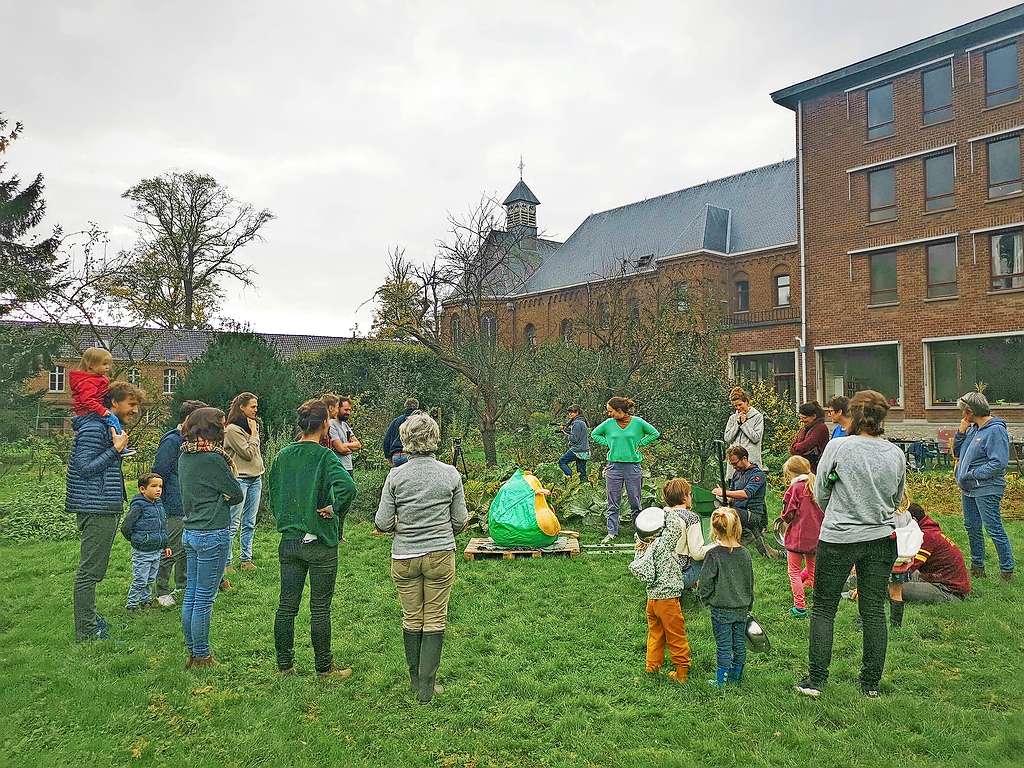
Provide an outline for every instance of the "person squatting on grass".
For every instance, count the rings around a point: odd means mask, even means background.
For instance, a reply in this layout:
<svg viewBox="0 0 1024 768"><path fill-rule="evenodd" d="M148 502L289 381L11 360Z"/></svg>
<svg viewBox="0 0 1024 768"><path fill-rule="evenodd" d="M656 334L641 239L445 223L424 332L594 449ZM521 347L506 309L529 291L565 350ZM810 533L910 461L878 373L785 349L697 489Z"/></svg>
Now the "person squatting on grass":
<svg viewBox="0 0 1024 768"><path fill-rule="evenodd" d="M687 681L692 658L680 602L683 586L683 574L675 551L683 532L682 518L675 511L651 507L640 512L634 520L637 536L634 559L629 566L631 573L645 585L647 593L646 612L648 630L645 672L657 674L663 665L666 646L675 669L668 676L680 684Z"/></svg>
<svg viewBox="0 0 1024 768"><path fill-rule="evenodd" d="M258 398L250 392L242 392L233 399L227 416L224 434L224 450L233 460L238 481L243 493L242 501L230 509L231 544L229 548L226 573L234 573L232 565L235 536L240 534L240 569L253 571L257 566L252 562L256 520L262 492L262 478L265 468L261 452L260 428L256 418L258 410Z"/></svg>
<svg viewBox="0 0 1024 768"><path fill-rule="evenodd" d="M111 551L126 497L122 469L122 456L128 441L127 433L115 433L99 414L91 411L72 419L74 438L67 473L66 511L76 515L80 539L80 559L74 582L73 597L75 633L77 640L105 639L108 635L108 622L95 611L96 586L104 577L108 568ZM122 422L136 415L146 393L127 382L117 381L110 388L110 410Z"/></svg>
<svg viewBox="0 0 1024 768"><path fill-rule="evenodd" d="M884 422L890 407L885 397L875 390L858 391L850 401L850 436L827 443L819 464L813 494L824 513L815 559L815 573L809 642L809 675L795 685L800 693L817 698L828 677L832 654L834 622L843 585L853 566L856 570L859 611L863 626L863 654L860 682L863 694L876 698L885 662L888 637L885 614L888 580L897 555L894 512L903 496L906 476L906 456L897 446L884 439Z"/></svg>
<svg viewBox="0 0 1024 768"><path fill-rule="evenodd" d="M641 418L631 415L636 403L631 399L623 397L612 397L606 404L608 418L596 427L591 434L592 439L597 443L608 448L605 472L607 496L607 534L602 543L609 543L617 537L619 532L619 509L624 485L633 516L640 512L640 501L642 480L641 455L640 449L661 437L659 431Z"/></svg>
<svg viewBox="0 0 1024 768"><path fill-rule="evenodd" d="M662 489L663 498L666 505L666 511L675 512L680 518L683 529L675 549L675 553L679 561L683 582L683 591L693 588L699 579L704 557L713 544L705 544L699 516L691 511L692 500L690 483L683 478L675 478L668 481Z"/></svg>
<svg viewBox="0 0 1024 768"><path fill-rule="evenodd" d="M768 558L777 558L780 554L767 544L764 538L764 532L767 526L767 512L765 502L767 487L767 473L750 459L747 449L740 445L731 445L725 453L733 474L728 480L724 495L739 518L742 526L742 544L747 547L752 543L761 555ZM723 489L717 486L712 491L713 495L719 498L723 497Z"/></svg>
<svg viewBox="0 0 1024 768"><path fill-rule="evenodd" d="M963 600L971 592L971 583L963 555L957 545L944 535L938 523L927 514L919 504L911 503L908 511L918 523L923 534L923 544L907 568L909 579L898 586L899 596L903 603L942 603Z"/></svg>
<svg viewBox="0 0 1024 768"><path fill-rule="evenodd" d="M985 577L984 561L985 547L983 528L987 530L997 552L1001 578L1005 581L1010 581L1016 568L1010 541L1003 526L1000 508L1006 485L1005 474L1009 458L1009 438L1005 421L991 415L989 403L981 392L969 392L959 399L962 417L958 430L954 437L953 454L958 460L954 477L961 490L964 521L968 536L971 558L971 576Z"/></svg>
<svg viewBox="0 0 1024 768"><path fill-rule="evenodd" d="M135 611L152 605L152 589L159 571L161 556L169 556L166 516L161 499L163 492L163 479L152 472L140 476L138 483L139 493L132 498L128 514L121 527L121 533L131 544L132 583L127 596L126 610Z"/></svg>
<svg viewBox="0 0 1024 768"><path fill-rule="evenodd" d="M461 475L455 467L441 462L434 457L440 441L439 427L434 419L422 412L414 412L400 425L400 441L407 459L395 465L387 475L374 521L375 532L394 534L391 558L391 574L396 586L402 610L403 639L411 686L421 704L429 703L435 693L444 692L435 682L443 645L450 595L455 576L455 536L467 526L468 514Z"/></svg>
<svg viewBox="0 0 1024 768"><path fill-rule="evenodd" d="M711 519L712 536L718 544L705 555L698 591L700 598L711 607L711 621L716 643L717 661L716 678L708 683L722 687L728 681L737 683L741 680L746 658L746 627L754 599L754 577L750 554L741 544L742 526L736 511L726 506L714 512Z"/></svg>
<svg viewBox="0 0 1024 768"><path fill-rule="evenodd" d="M213 606L228 558L231 545L230 522L230 507L243 501L243 492L236 478L232 460L222 447L225 423L224 413L219 408L199 408L189 416L183 426L183 442L178 467L182 499L184 532L183 539L187 560L187 584L182 603L182 629L189 657L186 667L208 667L216 663L211 651L209 639Z"/></svg>
<svg viewBox="0 0 1024 768"><path fill-rule="evenodd" d="M271 507L281 537L278 550L281 573L280 596L274 623L274 638L278 670L285 675L294 674L294 627L308 575L310 589L310 630L316 670L319 677L345 679L352 675L351 668L335 667L331 646L331 608L338 571L338 548L342 522L356 495L355 484L335 453L321 444L321 439L328 429L328 406L321 400L308 400L297 409L297 424L302 434L299 441L288 445L279 452L270 471Z"/></svg>
<svg viewBox="0 0 1024 768"><path fill-rule="evenodd" d="M792 616L803 617L807 615L805 593L807 587L813 587L815 572L815 556L823 515L813 496L815 477L808 460L802 456L791 456L783 465L783 482L786 487L781 517L786 524L784 543L787 553L787 567L793 599Z"/></svg>
<svg viewBox="0 0 1024 768"><path fill-rule="evenodd" d="M91 347L84 350L79 369L70 371L69 380L72 397L72 411L77 416L83 416L89 413L94 413L101 417L116 434L124 433L122 422L109 406L110 388L110 376L112 371L113 357L107 349L99 347ZM123 456L133 455L134 451L126 448L122 453Z"/></svg>
<svg viewBox="0 0 1024 768"><path fill-rule="evenodd" d="M170 580L173 571L175 589L183 593L186 587L186 557L182 541L183 526L181 493L178 475L178 460L181 452L182 438L181 429L184 422L195 410L208 406L204 402L196 400L186 400L179 406L178 425L161 436L151 472L163 478L163 493L161 499L165 511L169 553L161 559L156 582L157 601L161 607L173 607L176 602L172 592Z"/></svg>

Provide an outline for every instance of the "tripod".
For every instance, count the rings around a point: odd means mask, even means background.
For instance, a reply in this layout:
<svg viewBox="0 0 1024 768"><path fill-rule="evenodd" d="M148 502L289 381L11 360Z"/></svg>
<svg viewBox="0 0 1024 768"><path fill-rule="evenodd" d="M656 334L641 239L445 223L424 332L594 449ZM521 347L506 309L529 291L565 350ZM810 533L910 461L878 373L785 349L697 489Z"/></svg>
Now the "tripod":
<svg viewBox="0 0 1024 768"><path fill-rule="evenodd" d="M458 467L461 460L461 471L464 477L468 477L468 470L464 453L462 446L462 439L456 438L453 443L453 466Z"/></svg>

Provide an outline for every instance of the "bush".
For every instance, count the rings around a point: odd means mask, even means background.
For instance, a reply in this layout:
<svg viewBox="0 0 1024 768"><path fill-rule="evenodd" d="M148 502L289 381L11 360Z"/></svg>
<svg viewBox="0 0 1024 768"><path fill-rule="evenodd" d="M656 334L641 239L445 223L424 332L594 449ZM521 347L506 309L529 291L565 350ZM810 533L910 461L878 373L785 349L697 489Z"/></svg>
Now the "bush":
<svg viewBox="0 0 1024 768"><path fill-rule="evenodd" d="M76 538L78 534L76 517L65 512L66 477L61 473L50 472L40 481L30 473L20 472L15 475L6 477L4 484L4 501L0 502L0 540L18 542L38 540L60 540Z"/></svg>

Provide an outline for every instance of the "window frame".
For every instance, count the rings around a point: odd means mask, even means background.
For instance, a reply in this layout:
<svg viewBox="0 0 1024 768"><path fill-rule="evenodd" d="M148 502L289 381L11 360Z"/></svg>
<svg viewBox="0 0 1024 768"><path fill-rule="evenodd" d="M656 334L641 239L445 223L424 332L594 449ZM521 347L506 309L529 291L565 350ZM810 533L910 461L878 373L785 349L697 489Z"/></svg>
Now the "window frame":
<svg viewBox="0 0 1024 768"><path fill-rule="evenodd" d="M957 243L956 239L926 244L926 297L930 299L937 299L944 298L951 299L959 296L958 273L958 256ZM932 283L931 276L932 250L936 248L948 247L952 246L953 268L953 281ZM933 294L933 289L951 285L954 289L952 293L944 294Z"/></svg>
<svg viewBox="0 0 1024 768"><path fill-rule="evenodd" d="M130 366L125 374L125 377L128 382L136 386L140 385L142 378L141 372L137 366Z"/></svg>
<svg viewBox="0 0 1024 768"><path fill-rule="evenodd" d="M989 240L989 252L990 280L989 291L998 292L1019 290L1024 287L1024 228L1009 228L1002 231L991 233ZM1009 273L995 273L996 247L996 237L1015 236L1019 245L1018 252L1021 256L1022 271ZM997 281L1011 283L1008 285L997 285ZM1020 281L1020 285L1012 284L1015 279Z"/></svg>
<svg viewBox="0 0 1024 768"><path fill-rule="evenodd" d="M1021 154L1022 134L1017 134L995 138L985 143L986 149L986 163L988 199L993 200L998 200L1024 191L1024 171L1022 171L1022 159ZM1011 141L1017 141L1017 175L1015 179L1002 180L997 184L993 184L992 177L992 146ZM994 195L993 189L1001 189L1009 186L1014 188Z"/></svg>
<svg viewBox="0 0 1024 768"><path fill-rule="evenodd" d="M563 318L560 324L559 331L559 337L562 342L566 344L572 343L575 339L573 324L572 320L568 318Z"/></svg>
<svg viewBox="0 0 1024 768"><path fill-rule="evenodd" d="M55 364L48 372L47 393L64 393L67 389L67 369L65 365ZM59 384L59 388L54 387L55 380Z"/></svg>
<svg viewBox="0 0 1024 768"><path fill-rule="evenodd" d="M885 340L887 341L817 346L814 351L816 372L815 387L817 391L819 402L826 402L829 398L825 396L826 385L824 353L838 351L857 350L878 347L886 347L891 346L896 348L897 382L896 404L890 404L890 409L905 410L905 393L904 354L903 343L897 340Z"/></svg>
<svg viewBox="0 0 1024 768"><path fill-rule="evenodd" d="M948 121L953 118L953 105L954 87L952 62L948 61L936 66L923 70L921 74L922 106L922 125L928 126ZM949 77L949 102L941 106L928 109L926 105L926 76L931 73L947 69ZM948 109L948 115L934 115Z"/></svg>
<svg viewBox="0 0 1024 768"><path fill-rule="evenodd" d="M955 153L951 150L925 156L922 161L922 171L924 179L924 206L927 213L949 210L956 207L956 170ZM950 192L933 196L929 194L929 180L928 165L930 161L948 157L951 163L950 186ZM933 207L932 203L945 203Z"/></svg>
<svg viewBox="0 0 1024 768"><path fill-rule="evenodd" d="M177 369L172 367L168 367L163 369L163 395L173 395L180 383Z"/></svg>
<svg viewBox="0 0 1024 768"><path fill-rule="evenodd" d="M493 345L497 343L498 329L498 322L496 312L488 311L482 314L480 318L480 333L482 341L487 344Z"/></svg>
<svg viewBox="0 0 1024 768"><path fill-rule="evenodd" d="M524 345L525 349L535 349L537 346L537 337L536 326L532 323L527 323L524 327L523 331Z"/></svg>
<svg viewBox="0 0 1024 768"><path fill-rule="evenodd" d="M1009 338L1019 338L1024 336L1024 332L1001 332L997 333L977 334L963 336L926 338L922 340L925 370L925 410L959 410L958 401L959 393L970 388L971 384L958 382L957 399L945 401L936 401L935 366L935 345L947 344L951 342L981 342ZM1003 409L1024 410L1024 403L1013 403L999 405L993 402L993 407Z"/></svg>
<svg viewBox="0 0 1024 768"><path fill-rule="evenodd" d="M895 135L895 98L893 81L865 89L866 133L867 141L875 141ZM882 90L888 88L891 117L888 121L872 125L871 120L871 94ZM881 132L872 135L873 131L878 132L880 128L888 132Z"/></svg>
<svg viewBox="0 0 1024 768"><path fill-rule="evenodd" d="M788 307L792 305L792 277L789 272L782 272L773 275L774 307L778 308ZM780 302L780 290L783 286L786 290L786 303ZM779 285L782 279L786 280L785 286Z"/></svg>
<svg viewBox="0 0 1024 768"><path fill-rule="evenodd" d="M894 221L898 218L898 206L896 190L896 168L894 164L880 168L869 170L866 175L867 179L868 205L868 223L873 224ZM872 192L872 178L884 172L891 172L892 178L892 204L875 207ZM892 215L882 218L881 214L891 211Z"/></svg>
<svg viewBox="0 0 1024 768"><path fill-rule="evenodd" d="M896 249L872 251L868 254L869 268L869 306L891 306L899 303L898 280L898 254ZM876 290L875 283L874 266L876 258L891 257L893 262L894 285L892 289ZM879 296L892 294L891 300L879 300Z"/></svg>
<svg viewBox="0 0 1024 768"><path fill-rule="evenodd" d="M682 313L688 312L690 307L689 296L689 281L684 280L673 283L673 295L676 311Z"/></svg>
<svg viewBox="0 0 1024 768"><path fill-rule="evenodd" d="M985 100L986 108L993 108L1016 102L1020 99L1020 51L1017 40L1013 40L1004 44L991 47L984 51L983 61L984 69ZM1016 51L1014 72L1017 77L1014 85L994 91L989 91L989 56L1012 46ZM1002 100L1002 94L1010 94L1008 99ZM993 97L998 97L995 101Z"/></svg>
<svg viewBox="0 0 1024 768"><path fill-rule="evenodd" d="M453 314L453 315L450 321L450 337L452 346L455 350L462 346L463 338L462 320L460 314Z"/></svg>
<svg viewBox="0 0 1024 768"><path fill-rule="evenodd" d="M750 282L747 276L734 278L733 285L734 304L736 313L750 312ZM740 288L741 285L745 287L741 292ZM746 301L740 302L741 297Z"/></svg>

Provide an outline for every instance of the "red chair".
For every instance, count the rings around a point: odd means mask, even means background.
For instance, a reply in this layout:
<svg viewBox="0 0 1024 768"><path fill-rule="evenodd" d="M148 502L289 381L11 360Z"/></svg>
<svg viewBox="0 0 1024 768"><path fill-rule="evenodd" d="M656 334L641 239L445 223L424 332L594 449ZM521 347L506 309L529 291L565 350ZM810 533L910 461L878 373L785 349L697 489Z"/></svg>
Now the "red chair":
<svg viewBox="0 0 1024 768"><path fill-rule="evenodd" d="M938 429L937 435L938 453L940 461L945 465L950 465L952 457L952 448L954 436L958 430L951 428Z"/></svg>

